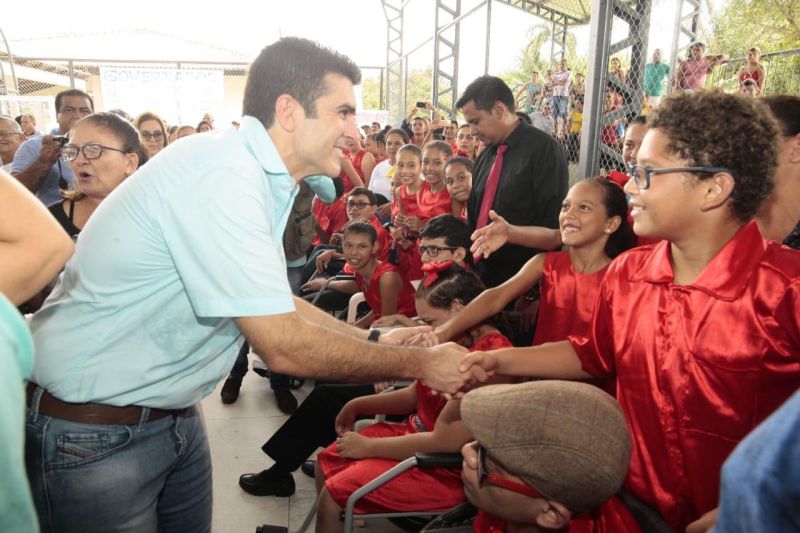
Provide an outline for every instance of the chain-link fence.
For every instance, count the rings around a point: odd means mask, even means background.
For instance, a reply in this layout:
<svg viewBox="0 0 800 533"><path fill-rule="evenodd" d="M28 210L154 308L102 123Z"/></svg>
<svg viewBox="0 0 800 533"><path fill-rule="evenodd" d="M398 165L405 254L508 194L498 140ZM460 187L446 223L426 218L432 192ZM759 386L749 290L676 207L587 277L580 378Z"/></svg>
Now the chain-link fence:
<svg viewBox="0 0 800 533"><path fill-rule="evenodd" d="M756 84L761 86L759 93L763 95L778 94L800 94L800 48L761 55L759 62L764 75L762 84L761 80ZM751 77L750 73L756 69L748 66L747 58L734 58L719 66L709 75L706 81L706 87L714 86L722 88L727 92L741 92L743 81Z"/></svg>

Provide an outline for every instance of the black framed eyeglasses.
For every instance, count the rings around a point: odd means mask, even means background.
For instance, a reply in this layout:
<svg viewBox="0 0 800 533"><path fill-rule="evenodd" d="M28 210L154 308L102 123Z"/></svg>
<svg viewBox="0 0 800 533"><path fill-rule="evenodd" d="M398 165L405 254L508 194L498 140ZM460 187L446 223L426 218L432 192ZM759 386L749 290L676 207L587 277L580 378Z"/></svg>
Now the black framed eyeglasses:
<svg viewBox="0 0 800 533"><path fill-rule="evenodd" d="M355 208L362 209L375 204L372 203L363 201L352 201L348 200L346 203L346 207L349 208Z"/></svg>
<svg viewBox="0 0 800 533"><path fill-rule="evenodd" d="M76 159L79 152L83 153L84 159L91 160L100 158L104 150L110 150L122 153L129 153L128 151L94 143L90 143L79 147L72 145L68 145L62 148L61 153L62 159L68 162L72 162Z"/></svg>
<svg viewBox="0 0 800 533"><path fill-rule="evenodd" d="M640 190L649 189L651 181L651 175L676 172L683 172L707 174L712 174L722 172L733 174L732 170L722 167L680 167L658 168L652 168L642 165L630 164L628 167L628 174L630 178L634 180L637 186Z"/></svg>
<svg viewBox="0 0 800 533"><path fill-rule="evenodd" d="M419 245L418 249L421 255L427 253L431 257L437 257L440 251L453 251L457 249L456 247L452 247L432 245Z"/></svg>

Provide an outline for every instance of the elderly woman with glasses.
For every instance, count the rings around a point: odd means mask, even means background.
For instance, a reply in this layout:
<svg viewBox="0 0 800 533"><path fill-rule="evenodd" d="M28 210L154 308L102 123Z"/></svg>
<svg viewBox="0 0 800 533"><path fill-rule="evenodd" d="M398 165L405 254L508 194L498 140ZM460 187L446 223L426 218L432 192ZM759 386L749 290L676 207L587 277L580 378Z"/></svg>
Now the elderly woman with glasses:
<svg viewBox="0 0 800 533"><path fill-rule="evenodd" d="M47 207L65 230L75 239L99 204L125 179L148 159L140 140L139 135L132 125L115 114L107 113L96 113L86 117L80 121L70 130L69 143L62 148L62 159L68 162L76 177L72 190L62 192L62 200Z"/></svg>
<svg viewBox="0 0 800 533"><path fill-rule="evenodd" d="M157 115L151 112L144 112L135 119L134 124L140 135L142 144L146 150L148 158L152 158L159 152L166 147L169 141L167 128L165 122Z"/></svg>

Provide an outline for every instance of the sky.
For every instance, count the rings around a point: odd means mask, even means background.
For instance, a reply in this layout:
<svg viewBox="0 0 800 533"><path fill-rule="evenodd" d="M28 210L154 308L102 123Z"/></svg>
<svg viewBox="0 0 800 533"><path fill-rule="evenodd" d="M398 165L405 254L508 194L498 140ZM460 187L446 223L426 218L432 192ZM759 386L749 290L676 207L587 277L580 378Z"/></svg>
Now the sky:
<svg viewBox="0 0 800 533"><path fill-rule="evenodd" d="M282 36L295 35L314 39L349 56L360 66L381 66L386 64L386 21L380 0L309 0L277 1L229 0L211 4L182 0L143 0L122 4L96 0L84 0L65 11L63 2L39 0L35 2L8 2L0 26L10 42L20 39L70 32L76 33L145 28L240 51L253 58L260 49ZM515 67L529 27L544 21L517 9L495 2L492 9L490 72L499 73ZM484 7L464 20L461 27L460 78L463 84L484 73L486 12ZM433 35L435 3L431 0L410 0L405 8L404 49L409 50ZM654 0L652 24L653 45L669 51L676 0ZM432 64L433 46L429 44L409 57L410 68L424 68ZM576 30L579 50L589 50L589 26ZM480 0L462 0L462 13L478 4ZM116 5L127 5L127 10L121 13ZM164 59L181 59L172 57L164 49ZM365 76L376 75L378 71L364 71Z"/></svg>

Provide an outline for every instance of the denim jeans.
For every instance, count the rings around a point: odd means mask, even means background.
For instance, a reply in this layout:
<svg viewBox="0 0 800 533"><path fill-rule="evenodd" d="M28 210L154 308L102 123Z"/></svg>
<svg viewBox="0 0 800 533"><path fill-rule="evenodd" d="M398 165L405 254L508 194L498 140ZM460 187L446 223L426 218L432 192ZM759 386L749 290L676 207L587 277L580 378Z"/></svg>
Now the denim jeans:
<svg viewBox="0 0 800 533"><path fill-rule="evenodd" d="M169 416L151 422L134 425L100 425L72 422L38 414L38 391L27 413L26 434L26 465L42 532L209 532L211 528L212 502L212 480L210 454L204 425L195 407L188 409L184 414ZM147 418L149 410L143 409L143 419Z"/></svg>

